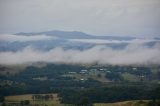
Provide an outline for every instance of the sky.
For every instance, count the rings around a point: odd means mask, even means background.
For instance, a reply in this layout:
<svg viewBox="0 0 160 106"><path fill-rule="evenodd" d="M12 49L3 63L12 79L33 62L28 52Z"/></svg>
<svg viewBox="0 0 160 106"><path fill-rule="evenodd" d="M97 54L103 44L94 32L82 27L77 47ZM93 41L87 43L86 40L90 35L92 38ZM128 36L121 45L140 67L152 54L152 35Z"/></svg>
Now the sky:
<svg viewBox="0 0 160 106"><path fill-rule="evenodd" d="M151 37L156 36L160 36L160 0L0 0L0 34L10 34L20 32L37 32L53 30L76 31L80 31L91 34L96 35L105 35L128 36L136 36L141 37L147 36Z"/></svg>

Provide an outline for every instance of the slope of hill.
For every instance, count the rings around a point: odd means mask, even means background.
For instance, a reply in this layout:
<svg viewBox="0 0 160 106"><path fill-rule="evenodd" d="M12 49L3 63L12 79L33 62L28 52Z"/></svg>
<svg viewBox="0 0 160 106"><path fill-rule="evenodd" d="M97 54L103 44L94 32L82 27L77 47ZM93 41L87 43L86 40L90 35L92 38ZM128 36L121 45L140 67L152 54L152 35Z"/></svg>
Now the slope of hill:
<svg viewBox="0 0 160 106"><path fill-rule="evenodd" d="M136 100L134 101L126 101L122 102L110 103L97 103L93 105L96 106L159 106L160 104L160 102L158 101L154 103L152 102L154 101L148 100Z"/></svg>
<svg viewBox="0 0 160 106"><path fill-rule="evenodd" d="M160 40L154 39L147 40L142 38L141 39L132 37L128 37L112 36L95 36L91 35L81 32L75 31L69 32L65 31L61 31L53 30L53 31L42 32L24 33L25 32L18 33L14 34L16 35L9 36L6 38L7 40L3 40L5 37L0 40L0 51L16 51L24 49L24 48L29 46L39 50L48 50L52 49L56 47L60 47L66 49L75 49L82 50L94 47L94 46L101 45L115 49L121 49L125 48L128 44L133 43L143 43L148 46L153 46ZM19 37L25 39L28 37L42 36L42 35L46 37L52 37L56 39L48 39L34 40L28 41L30 40L24 41L19 41L17 38ZM8 37L11 39L14 39L14 41L8 41Z"/></svg>
<svg viewBox="0 0 160 106"><path fill-rule="evenodd" d="M92 35L77 31L66 31L52 30L53 31L38 32L25 33L25 32L16 33L15 35L24 35L28 36L39 35L45 35L54 36L65 39L101 39L116 40L130 40L135 39L135 37L131 37L121 36L122 37L116 36L98 36Z"/></svg>

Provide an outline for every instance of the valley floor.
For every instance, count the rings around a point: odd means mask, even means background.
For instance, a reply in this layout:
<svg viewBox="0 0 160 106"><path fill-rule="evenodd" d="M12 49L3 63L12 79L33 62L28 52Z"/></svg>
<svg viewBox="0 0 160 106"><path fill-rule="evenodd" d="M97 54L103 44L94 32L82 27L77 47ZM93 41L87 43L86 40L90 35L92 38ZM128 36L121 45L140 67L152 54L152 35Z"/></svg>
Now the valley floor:
<svg viewBox="0 0 160 106"><path fill-rule="evenodd" d="M7 96L5 97L5 101L1 104L0 105L1 106L73 106L75 105L65 104L61 104L59 100L60 99L57 94L27 94L25 95L21 95ZM152 100L133 100L131 101L127 101L112 103L94 103L93 106L159 106L160 104L160 100L156 100L155 105L152 104L154 104Z"/></svg>

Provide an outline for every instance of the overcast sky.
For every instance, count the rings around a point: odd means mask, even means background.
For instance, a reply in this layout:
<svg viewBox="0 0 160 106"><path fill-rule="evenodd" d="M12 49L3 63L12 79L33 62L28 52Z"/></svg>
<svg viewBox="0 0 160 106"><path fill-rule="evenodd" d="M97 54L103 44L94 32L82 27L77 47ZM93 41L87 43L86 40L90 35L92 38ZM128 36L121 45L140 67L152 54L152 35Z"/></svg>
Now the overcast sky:
<svg viewBox="0 0 160 106"><path fill-rule="evenodd" d="M0 34L5 33L28 32L35 32L53 30L60 30L73 31L73 30L85 32L90 34L99 35L117 35L139 36L137 37L144 36L160 36L160 0L0 0Z"/></svg>

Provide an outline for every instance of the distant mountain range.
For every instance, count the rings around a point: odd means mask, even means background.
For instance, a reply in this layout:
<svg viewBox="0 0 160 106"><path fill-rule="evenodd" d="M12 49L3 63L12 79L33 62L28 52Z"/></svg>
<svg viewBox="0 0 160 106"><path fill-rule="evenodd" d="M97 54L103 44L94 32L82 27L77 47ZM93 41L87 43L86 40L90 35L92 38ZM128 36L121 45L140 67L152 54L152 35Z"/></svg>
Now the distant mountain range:
<svg viewBox="0 0 160 106"><path fill-rule="evenodd" d="M38 32L26 33L22 32L14 34L14 35L21 36L36 36L43 35L52 37L56 37L58 39L54 39L31 41L21 42L17 40L17 41L12 42L6 41L0 41L0 52L5 51L15 51L23 49L28 46L30 46L36 49L43 50L48 50L52 49L56 47L60 47L66 49L77 49L81 50L86 49L93 47L97 45L102 45L110 47L114 49L121 49L125 48L128 44L133 43L135 39L136 40L141 43L141 40L144 41L146 45L151 46L155 45L156 43L160 41L160 38L155 38L150 40L140 39L135 37L130 37L112 36L96 36L87 34L82 32L74 31L64 31L52 30L54 31Z"/></svg>
<svg viewBox="0 0 160 106"><path fill-rule="evenodd" d="M122 37L116 36L100 36L90 35L82 32L74 31L66 31L52 30L54 31L39 32L26 33L22 32L14 34L16 35L24 35L29 36L38 35L42 35L55 36L59 38L68 39L101 39L116 40L131 40L136 38L134 37L126 37L120 36Z"/></svg>

